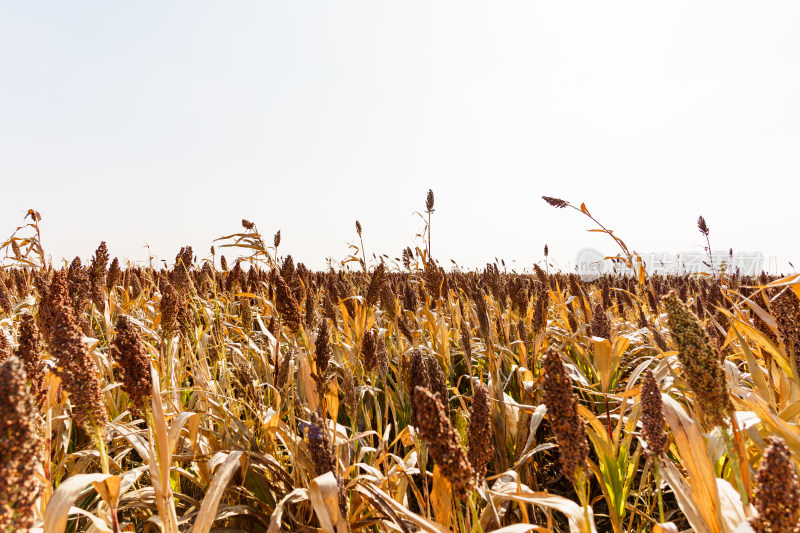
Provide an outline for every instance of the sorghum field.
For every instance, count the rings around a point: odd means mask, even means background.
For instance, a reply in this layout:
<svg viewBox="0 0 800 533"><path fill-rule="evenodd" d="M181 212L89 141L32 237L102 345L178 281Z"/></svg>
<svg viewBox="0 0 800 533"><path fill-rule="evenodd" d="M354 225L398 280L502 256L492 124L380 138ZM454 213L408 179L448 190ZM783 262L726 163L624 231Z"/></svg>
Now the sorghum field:
<svg viewBox="0 0 800 533"><path fill-rule="evenodd" d="M621 258L639 276L606 276L587 283L576 275L538 267L529 274L509 273L501 263L478 271L445 271L431 256L431 232L422 232L424 245L404 250L401 258L369 261L359 245L340 269L315 273L282 251L279 234L262 235L255 224L243 219L240 232L220 238L206 255L182 248L169 269L129 266L112 256L114 243L101 243L92 256L67 263L49 262L39 231L40 214L30 210L24 224L2 246L8 258L0 274L0 523L3 531L311 532L449 532L606 531L797 532L800 489L796 472L800 455L800 299L795 277L743 277L715 264L707 275L646 276L634 253L615 235ZM545 197L557 217L590 212L558 199ZM429 231L434 197L429 193L425 219ZM698 225L705 241L710 231L702 217Z"/></svg>

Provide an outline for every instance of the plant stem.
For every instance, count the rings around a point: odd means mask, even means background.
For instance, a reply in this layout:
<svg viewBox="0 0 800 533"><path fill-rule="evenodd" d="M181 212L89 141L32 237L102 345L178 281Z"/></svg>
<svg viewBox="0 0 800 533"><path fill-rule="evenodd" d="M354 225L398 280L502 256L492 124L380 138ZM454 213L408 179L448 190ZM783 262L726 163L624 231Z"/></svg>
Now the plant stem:
<svg viewBox="0 0 800 533"><path fill-rule="evenodd" d="M665 519L661 486L660 479L660 475L658 458L654 458L653 465L654 463L654 476L657 494L658 505L659 509L659 519L660 523L664 523Z"/></svg>
<svg viewBox="0 0 800 533"><path fill-rule="evenodd" d="M591 523L589 509L589 499L587 477L584 469L580 468L577 473L577 477L574 487L584 510L584 518L586 523L587 531L591 530Z"/></svg>
<svg viewBox="0 0 800 533"><path fill-rule="evenodd" d="M747 510L749 506L749 497L746 491L741 468L742 466L741 459L737 451L732 437L727 427L720 427L725 445L726 451L733 464L731 466L739 493L741 497L742 503L748 515Z"/></svg>
<svg viewBox="0 0 800 533"><path fill-rule="evenodd" d="M95 427L95 433L94 437L98 448L101 467L103 474L110 474L109 463L105 445L102 435L102 429L98 427Z"/></svg>

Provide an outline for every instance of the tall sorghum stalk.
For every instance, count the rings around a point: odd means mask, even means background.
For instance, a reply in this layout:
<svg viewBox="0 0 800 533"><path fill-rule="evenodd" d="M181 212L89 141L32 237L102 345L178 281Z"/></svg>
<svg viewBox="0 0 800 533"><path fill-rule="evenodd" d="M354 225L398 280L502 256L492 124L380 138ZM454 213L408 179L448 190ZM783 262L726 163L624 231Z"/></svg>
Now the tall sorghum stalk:
<svg viewBox="0 0 800 533"><path fill-rule="evenodd" d="M430 188L427 193L426 200L427 226L427 254L429 261L431 257L431 215L434 211L434 196L433 192Z"/></svg>

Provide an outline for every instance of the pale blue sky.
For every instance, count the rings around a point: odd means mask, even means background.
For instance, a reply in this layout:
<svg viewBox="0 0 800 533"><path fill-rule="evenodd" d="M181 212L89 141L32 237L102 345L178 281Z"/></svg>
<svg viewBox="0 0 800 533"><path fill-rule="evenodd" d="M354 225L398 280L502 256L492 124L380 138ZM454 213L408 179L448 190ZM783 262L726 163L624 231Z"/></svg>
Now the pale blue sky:
<svg viewBox="0 0 800 533"><path fill-rule="evenodd" d="M433 253L441 262L478 266L498 256L522 269L541 259L545 242L558 262L568 264L583 245L615 253L610 239L583 231L591 226L578 213L555 210L540 200L542 194L587 203L594 214L638 250L650 252L696 250L703 244L694 224L700 213L708 219L714 248L756 251L800 264L800 245L796 236L800 161L800 4L794 2L351 2L293 1L275 2L0 2L0 234L8 236L30 206L42 212L45 246L54 257L89 256L102 238L113 255L138 260L147 258L146 242L157 255L171 259L185 243L203 256L215 237L238 230L241 217L252 219L268 235L281 228L284 250L312 267L324 267L326 257L343 258L355 236L354 219L362 221L367 250L396 256L414 241L427 188L434 189Z"/></svg>

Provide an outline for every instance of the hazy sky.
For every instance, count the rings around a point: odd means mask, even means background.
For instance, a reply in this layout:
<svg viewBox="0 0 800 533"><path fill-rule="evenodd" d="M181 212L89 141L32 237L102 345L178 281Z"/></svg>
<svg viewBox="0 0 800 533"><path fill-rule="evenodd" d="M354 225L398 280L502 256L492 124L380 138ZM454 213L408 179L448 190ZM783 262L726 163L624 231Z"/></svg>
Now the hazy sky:
<svg viewBox="0 0 800 533"><path fill-rule="evenodd" d="M7 238L31 206L41 212L45 248L55 257L90 256L100 240L107 240L112 255L137 260L147 259L146 243L159 256L171 259L185 243L204 256L215 237L238 231L242 217L255 221L266 235L281 229L283 251L313 267L324 267L326 257L344 259L355 236L354 220L362 221L366 250L397 256L405 246L414 245L428 187L437 195L432 227L432 254L447 265L452 257L465 266L481 266L497 257L520 269L541 260L545 242L558 263L569 264L584 245L615 253L611 239L584 231L592 225L577 212L551 208L540 199L543 194L586 203L594 215L637 250L650 252L700 250L703 243L695 222L701 213L709 223L713 248L754 251L800 266L800 241L796 236L800 165L800 9L798 2L562 2L367 1L193 2L2 2L0 16L0 235Z"/></svg>

